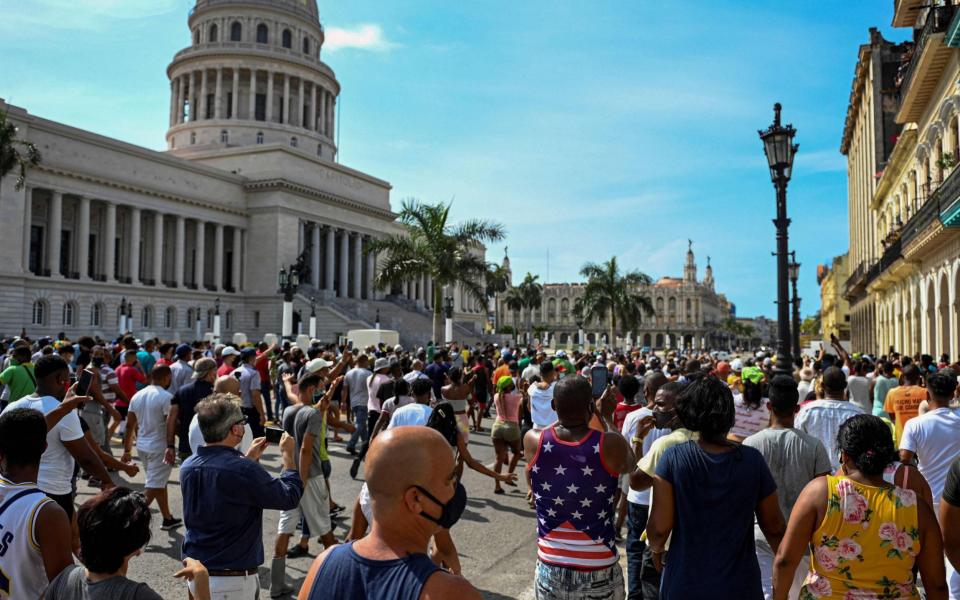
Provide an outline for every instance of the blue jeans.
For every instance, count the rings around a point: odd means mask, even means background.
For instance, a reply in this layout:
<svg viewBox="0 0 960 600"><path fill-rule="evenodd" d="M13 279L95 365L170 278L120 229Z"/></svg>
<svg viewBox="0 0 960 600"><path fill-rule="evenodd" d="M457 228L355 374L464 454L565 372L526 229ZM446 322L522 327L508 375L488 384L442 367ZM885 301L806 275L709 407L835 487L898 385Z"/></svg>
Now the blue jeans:
<svg viewBox="0 0 960 600"><path fill-rule="evenodd" d="M367 420L368 414L368 410L366 406L351 406L354 417L354 422L356 429L352 435L347 445L347 449L356 450L358 439L365 444L368 439Z"/></svg>
<svg viewBox="0 0 960 600"><path fill-rule="evenodd" d="M625 547L627 555L627 584L628 600L644 600L643 582L641 577L643 561L643 556L646 544L641 538L647 524L649 505L627 502L627 534Z"/></svg>
<svg viewBox="0 0 960 600"><path fill-rule="evenodd" d="M261 381L261 395L267 420L274 421L273 408L271 401L271 395L272 387L270 381Z"/></svg>
<svg viewBox="0 0 960 600"><path fill-rule="evenodd" d="M538 560L536 567L535 586L535 600L624 600L625 596L622 570L618 563L602 570L584 571L546 564Z"/></svg>
<svg viewBox="0 0 960 600"><path fill-rule="evenodd" d="M275 415L279 425L281 423L284 410L289 405L289 401L285 392L282 381L276 385L273 391L275 406Z"/></svg>

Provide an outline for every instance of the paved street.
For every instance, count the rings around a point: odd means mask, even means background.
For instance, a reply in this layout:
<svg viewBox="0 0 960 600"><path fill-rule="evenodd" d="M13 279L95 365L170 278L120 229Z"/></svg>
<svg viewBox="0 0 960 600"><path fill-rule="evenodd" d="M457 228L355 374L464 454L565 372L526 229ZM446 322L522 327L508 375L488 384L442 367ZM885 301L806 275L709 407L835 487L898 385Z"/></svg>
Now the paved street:
<svg viewBox="0 0 960 600"><path fill-rule="evenodd" d="M521 477L517 488L509 488L506 495L494 495L492 479L467 469L463 480L469 495L467 510L453 530L453 537L459 549L464 576L489 599L532 598L530 587L536 558L536 533L532 514L525 501L526 486ZM183 529L161 532L159 515L154 506L153 535L144 555L132 560L129 575L132 579L146 582L165 598L185 597L184 586L171 576L178 568ZM330 443L333 466L332 484L334 500L348 507L344 519L336 521L335 535L342 539L349 526L349 509L362 484L362 469L357 481L351 480L348 473L350 459L342 443ZM279 511L266 511L264 515L264 532L265 564L261 568L261 581L265 588L269 583L269 563L276 534ZM311 562L321 546L315 539L311 541L311 557L289 560L287 567L288 577L299 587ZM472 435L469 446L473 456L489 465L493 458L492 446L487 433ZM172 510L177 517L182 517L178 469L174 469L169 488ZM273 444L262 458L262 464L273 473L279 473L280 463L277 447ZM95 492L83 481L79 481L78 505ZM142 471L134 480L125 484L142 490ZM120 450L114 441L114 454L119 456ZM488 429L492 421L484 420Z"/></svg>

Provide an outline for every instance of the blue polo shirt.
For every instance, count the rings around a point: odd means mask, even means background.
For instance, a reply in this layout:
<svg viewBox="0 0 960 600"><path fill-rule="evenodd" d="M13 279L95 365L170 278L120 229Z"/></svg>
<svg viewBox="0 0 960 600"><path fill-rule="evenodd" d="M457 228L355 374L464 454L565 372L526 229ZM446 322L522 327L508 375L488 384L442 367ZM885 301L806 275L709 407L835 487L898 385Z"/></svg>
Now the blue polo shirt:
<svg viewBox="0 0 960 600"><path fill-rule="evenodd" d="M181 464L180 477L186 532L182 548L183 557L189 557L200 561L211 571L253 569L264 563L262 513L264 509L290 510L298 506L303 490L299 473L295 470L285 470L279 478L274 478L259 464L246 458L237 450L223 446L205 446Z"/></svg>

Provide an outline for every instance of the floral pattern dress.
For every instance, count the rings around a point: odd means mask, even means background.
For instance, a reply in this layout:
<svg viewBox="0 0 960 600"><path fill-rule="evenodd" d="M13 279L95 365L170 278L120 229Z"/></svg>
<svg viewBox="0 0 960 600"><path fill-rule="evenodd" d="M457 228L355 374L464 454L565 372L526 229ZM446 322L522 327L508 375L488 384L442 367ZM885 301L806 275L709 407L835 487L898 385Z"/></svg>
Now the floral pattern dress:
<svg viewBox="0 0 960 600"><path fill-rule="evenodd" d="M800 593L800 600L828 599L833 600L917 600L919 596L912 571L920 546L916 495L913 491L896 487L875 487L856 483L843 476L828 476L828 498L826 515L811 539L811 570Z"/></svg>

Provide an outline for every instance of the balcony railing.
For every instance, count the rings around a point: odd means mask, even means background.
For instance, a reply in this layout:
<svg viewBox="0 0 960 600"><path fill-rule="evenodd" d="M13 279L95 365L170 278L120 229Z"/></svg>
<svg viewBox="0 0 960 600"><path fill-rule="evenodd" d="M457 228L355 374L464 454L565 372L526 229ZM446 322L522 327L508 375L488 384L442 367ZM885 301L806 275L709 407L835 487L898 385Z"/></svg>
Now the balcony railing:
<svg viewBox="0 0 960 600"><path fill-rule="evenodd" d="M908 220L904 226L902 238L903 245L907 246L923 232L931 223L940 219L941 211L954 202L960 195L960 169L954 169L942 184L931 193L929 198Z"/></svg>
<svg viewBox="0 0 960 600"><path fill-rule="evenodd" d="M930 35L947 31L954 16L956 7L951 5L930 7L926 21L923 26L914 31L914 47L908 63L901 73L897 73L901 100L910 88L911 82Z"/></svg>
<svg viewBox="0 0 960 600"><path fill-rule="evenodd" d="M866 273L866 266L864 262L860 262L845 282L845 287L849 293L850 290L858 285Z"/></svg>

